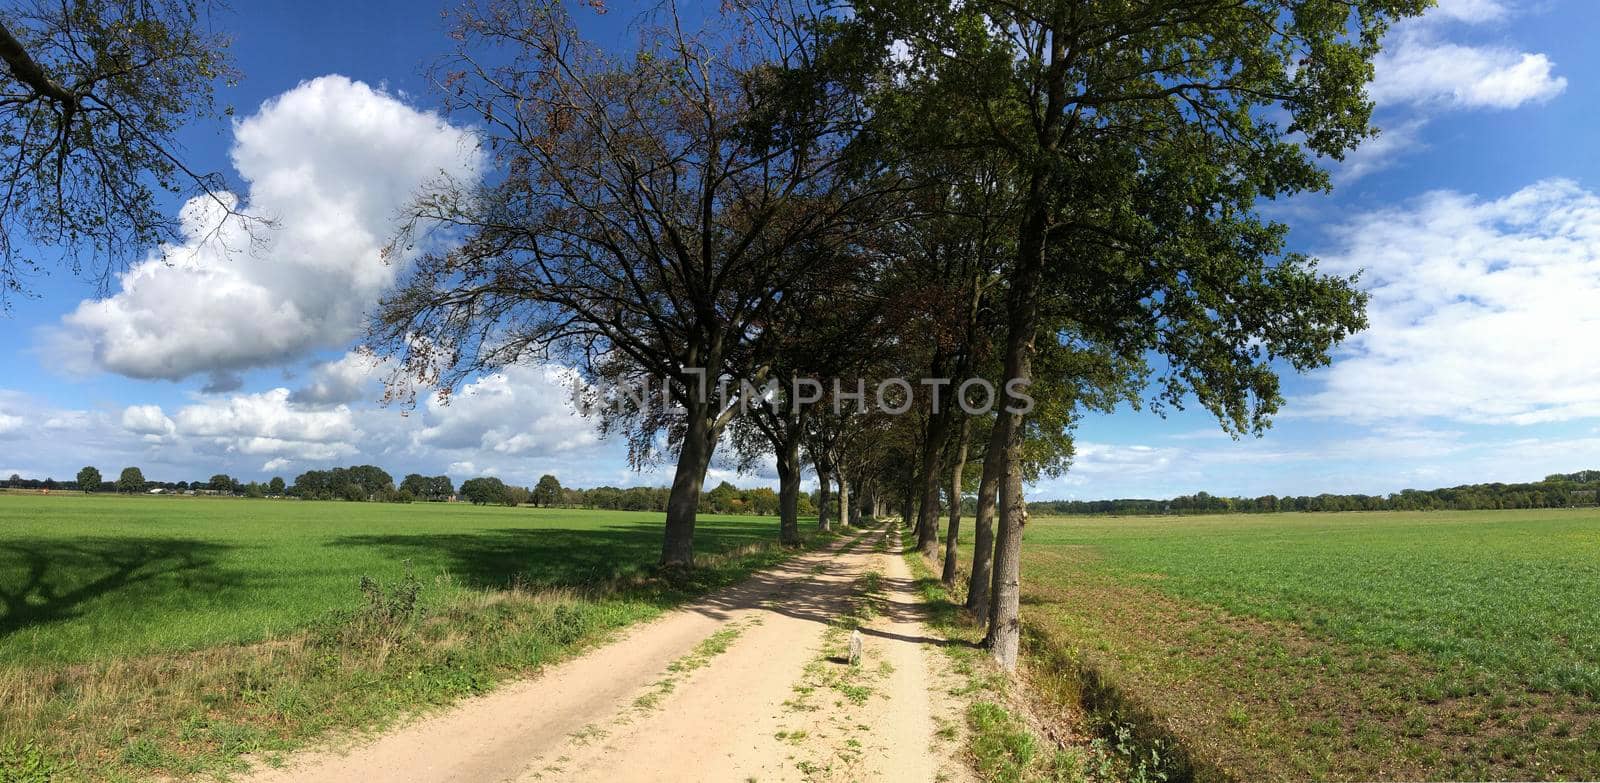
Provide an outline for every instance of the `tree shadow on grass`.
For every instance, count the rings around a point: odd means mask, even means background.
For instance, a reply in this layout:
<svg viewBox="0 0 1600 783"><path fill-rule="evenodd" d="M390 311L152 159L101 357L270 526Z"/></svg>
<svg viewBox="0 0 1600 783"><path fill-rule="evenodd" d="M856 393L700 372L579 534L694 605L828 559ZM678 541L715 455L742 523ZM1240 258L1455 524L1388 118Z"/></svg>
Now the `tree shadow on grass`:
<svg viewBox="0 0 1600 783"><path fill-rule="evenodd" d="M217 568L217 558L228 546L188 538L114 538L106 537L51 541L11 541L0 543L0 637L33 626L69 619L81 615L85 602L115 594L120 601L150 600L172 589L219 589L235 582Z"/></svg>
<svg viewBox="0 0 1600 783"><path fill-rule="evenodd" d="M661 526L619 524L580 529L541 527L484 529L466 532L413 534L370 534L343 536L328 541L330 547L370 547L394 559L436 563L443 555L445 571L468 586L484 589L500 589L515 584L537 587L599 587L632 577L653 574L661 552L662 534ZM770 529L757 524L728 522L702 522L696 526L696 553L703 555L776 538L776 520Z"/></svg>

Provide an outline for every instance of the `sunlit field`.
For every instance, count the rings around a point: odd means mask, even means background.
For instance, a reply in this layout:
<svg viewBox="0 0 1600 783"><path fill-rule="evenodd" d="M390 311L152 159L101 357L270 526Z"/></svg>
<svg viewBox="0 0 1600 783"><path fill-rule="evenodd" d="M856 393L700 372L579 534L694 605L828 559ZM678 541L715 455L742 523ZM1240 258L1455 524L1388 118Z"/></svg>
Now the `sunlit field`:
<svg viewBox="0 0 1600 783"><path fill-rule="evenodd" d="M306 625L333 610L355 606L361 576L392 582L410 571L429 586L422 599L444 601L452 590L594 585L640 573L659 557L661 515L651 513L474 506L467 504L392 504L231 499L61 495L45 496L0 493L0 662L68 662L253 641ZM777 537L775 518L706 517L697 528L697 547L707 553Z"/></svg>
<svg viewBox="0 0 1600 783"><path fill-rule="evenodd" d="M1551 778L1600 768L1600 515L1600 509L1544 511L1239 515L1202 517L1036 518L1029 524L1024 559L1024 614L1043 664L1066 673L1058 698L1082 700L1103 716L1164 740L1169 764L1197 778Z"/></svg>

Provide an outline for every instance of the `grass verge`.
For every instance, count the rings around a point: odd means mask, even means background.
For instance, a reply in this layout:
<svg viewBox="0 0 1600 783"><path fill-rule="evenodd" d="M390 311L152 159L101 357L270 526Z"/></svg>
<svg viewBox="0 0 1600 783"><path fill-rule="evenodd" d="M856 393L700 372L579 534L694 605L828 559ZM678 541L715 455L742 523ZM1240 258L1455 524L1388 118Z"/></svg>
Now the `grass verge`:
<svg viewBox="0 0 1600 783"><path fill-rule="evenodd" d="M1084 783L1106 781L1133 783L1160 783L1168 780L1170 763L1163 754L1164 744L1143 742L1130 725L1105 714L1090 714L1080 728L1090 729L1089 733L1066 731L1035 721L1026 701L1010 679L996 669L980 646L984 630L971 622L963 607L965 597L942 584L929 562L911 547L903 552L915 580L915 586L928 609L928 624L947 638L965 640L967 645L948 645L942 648L951 659L952 669L963 682L952 694L967 701L967 752L970 763L983 780L998 783ZM1040 681L1050 682L1070 673L1034 664L1035 670L1027 672L1028 690L1034 690Z"/></svg>

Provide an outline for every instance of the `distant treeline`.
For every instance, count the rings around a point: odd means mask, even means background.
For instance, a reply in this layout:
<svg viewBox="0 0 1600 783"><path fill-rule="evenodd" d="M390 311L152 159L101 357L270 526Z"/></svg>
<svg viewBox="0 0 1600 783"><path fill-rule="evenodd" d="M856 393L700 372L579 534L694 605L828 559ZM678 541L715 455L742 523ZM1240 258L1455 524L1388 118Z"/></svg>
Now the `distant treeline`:
<svg viewBox="0 0 1600 783"><path fill-rule="evenodd" d="M307 471L297 476L292 484L277 476L267 482L243 482L221 473L206 480L169 482L145 480L138 467L125 468L117 481L103 481L97 468L85 467L79 474L81 481L26 479L14 474L0 486L11 489L30 490L147 493L157 490L168 493L274 497L362 502L439 502L463 500L477 504L554 506L597 509L664 512L670 491L667 487L600 487L589 489L563 487L555 476L546 474L532 487L516 486L491 475L464 480L458 490L448 476L406 475L397 485L389 472L371 464ZM778 512L778 494L769 487L742 489L725 481L701 495L700 512L711 513L774 515ZM800 494L799 513L815 514L815 495Z"/></svg>
<svg viewBox="0 0 1600 783"><path fill-rule="evenodd" d="M1557 508L1596 505L1600 500L1600 470L1586 470L1568 474L1553 474L1538 482L1476 484L1428 490L1407 489L1390 495L1332 494L1297 496L1223 497L1202 492L1166 500L1132 499L1084 501L1071 500L1039 501L1028 504L1030 513L1041 515L1122 515L1177 514L1370 511L1404 511Z"/></svg>

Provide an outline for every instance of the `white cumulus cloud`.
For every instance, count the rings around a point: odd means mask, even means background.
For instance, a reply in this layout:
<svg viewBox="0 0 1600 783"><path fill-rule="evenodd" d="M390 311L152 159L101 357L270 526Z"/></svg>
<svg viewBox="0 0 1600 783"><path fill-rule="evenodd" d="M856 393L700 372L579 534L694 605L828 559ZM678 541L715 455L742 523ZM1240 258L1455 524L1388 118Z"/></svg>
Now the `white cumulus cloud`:
<svg viewBox="0 0 1600 783"><path fill-rule="evenodd" d="M164 414L159 405L136 405L125 408L120 419L122 427L132 433L158 439L173 435L176 430L174 422Z"/></svg>
<svg viewBox="0 0 1600 783"><path fill-rule="evenodd" d="M79 364L138 378L175 380L202 372L226 379L229 372L289 361L313 349L347 343L360 328L363 313L394 280L398 269L380 257L398 210L419 187L437 177L475 178L480 159L470 134L371 87L340 76L326 76L303 83L269 102L234 127L233 163L249 187L242 211L275 221L275 228L251 227L233 219L218 227L222 209L204 197L192 200L181 212L187 242L141 262L120 277L120 290L106 299L86 301L66 317L54 336L54 350L79 357Z"/></svg>
<svg viewBox="0 0 1600 783"><path fill-rule="evenodd" d="M351 351L339 359L319 364L313 368L311 382L291 394L290 402L308 405L328 405L361 401L370 401L377 396L370 393L374 384L388 368L388 361L360 351Z"/></svg>
<svg viewBox="0 0 1600 783"><path fill-rule="evenodd" d="M434 396L428 400L426 413L429 424L415 436L420 446L441 449L471 449L513 456L554 454L592 445L598 441L595 422L580 415L571 406L572 370L554 366L516 366L491 374L463 386L446 404Z"/></svg>
<svg viewBox="0 0 1600 783"><path fill-rule="evenodd" d="M327 409L306 409L291 403L289 389L277 388L260 393L232 395L187 406L179 410L174 418L177 432L183 436L205 441L226 451L244 454L314 460L330 459L356 453L354 442L360 435L350 409L343 405Z"/></svg>
<svg viewBox="0 0 1600 783"><path fill-rule="evenodd" d="M1368 94L1381 107L1403 104L1457 108L1506 109L1547 101L1564 91L1568 81L1554 73L1555 65L1548 55L1500 46L1476 46L1445 40L1440 30L1442 21L1474 23L1493 21L1507 12L1499 3L1448 3L1423 18L1399 23L1386 39L1383 49L1374 61L1375 77Z"/></svg>
<svg viewBox="0 0 1600 783"><path fill-rule="evenodd" d="M1547 54L1500 45L1480 45L1454 40L1460 33L1510 18L1516 9L1501 0L1444 0L1421 17L1401 21L1390 31L1374 61L1374 79L1367 89L1378 110L1377 124L1384 132L1353 150L1335 170L1335 183L1346 184L1393 165L1400 159L1427 146L1422 136L1431 117L1441 112L1468 110L1507 110L1551 100L1565 90L1568 80L1556 74L1556 65Z"/></svg>
<svg viewBox="0 0 1600 783"><path fill-rule="evenodd" d="M1343 274L1365 268L1364 287L1371 293L1370 328L1347 344L1348 352L1320 375L1322 390L1290 405L1288 411L1363 420L1433 416L1475 423L1528 424L1600 416L1600 361L1595 360L1594 337L1600 333L1600 196L1567 180L1548 180L1493 201L1447 191L1430 193L1405 206L1364 214L1336 230L1337 250L1323 256L1324 268Z"/></svg>

